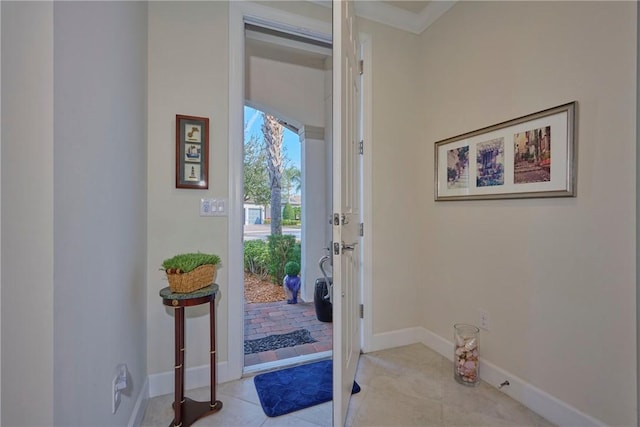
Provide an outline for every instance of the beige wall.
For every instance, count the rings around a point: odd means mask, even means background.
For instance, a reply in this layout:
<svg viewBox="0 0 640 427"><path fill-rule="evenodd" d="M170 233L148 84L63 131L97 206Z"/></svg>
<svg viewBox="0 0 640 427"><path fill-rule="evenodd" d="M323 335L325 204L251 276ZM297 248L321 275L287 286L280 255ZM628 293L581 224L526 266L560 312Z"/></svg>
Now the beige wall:
<svg viewBox="0 0 640 427"><path fill-rule="evenodd" d="M53 425L53 155L53 3L38 3L2 2L2 160L2 324L2 425L21 426ZM39 399L38 410L34 412L29 399L35 396ZM26 169L24 159L29 159Z"/></svg>
<svg viewBox="0 0 640 427"><path fill-rule="evenodd" d="M162 306L158 291L168 285L163 273L158 270L162 260L178 252L191 251L215 252L222 257L223 268L218 271L217 282L221 288L217 314L218 363L228 361L228 270L223 267L228 260L228 217L199 217L198 208L200 198L208 197L229 198L228 145L234 142L228 140L229 77L228 72L228 26L229 6L228 2L150 2L149 7L148 89L149 101L148 242L148 346L149 374L168 372L173 364L173 312ZM210 182L208 190L177 190L174 183L174 155L175 113L210 117ZM287 81L290 89L312 86L304 95L318 98L320 103L307 103L304 109L298 109L287 117L305 124L323 126L324 71L286 65L297 69L295 81ZM257 67L273 81L271 86L260 85L255 74L249 75L246 95L258 104L272 103L272 107L287 115L291 109L289 104L273 103L273 94L285 89L276 85L283 72L282 65L259 58L252 58L249 70ZM191 367L206 366L208 362L208 341L200 339L208 334L208 313L205 306L187 310L187 365ZM324 7L288 1L279 7L289 11L303 11L324 17ZM185 67L194 51L200 58L197 66ZM298 96L302 93L289 93Z"/></svg>
<svg viewBox="0 0 640 427"><path fill-rule="evenodd" d="M359 30L371 36L372 64L365 64L366 72L371 72L372 86L372 141L365 141L365 149L371 150L372 164L372 205L371 216L373 223L373 244L372 283L364 286L372 286L373 333L377 334L415 327L419 322L418 288L423 278L418 268L426 262L421 255L420 237L415 230L423 221L423 215L415 209L416 201L426 193L420 182L416 165L416 145L418 138L418 126L424 119L418 110L420 84L415 84L418 77L417 66L418 36L365 20L359 20Z"/></svg>
<svg viewBox="0 0 640 427"><path fill-rule="evenodd" d="M483 358L608 425L627 426L636 425L636 290L635 277L636 121L636 4L632 2L538 2L458 3L420 37L420 137L411 145L417 154L408 169L418 169L417 179L424 185L422 191L415 193L422 219L418 225L424 262L412 264L424 277L419 287L421 326L451 341L453 322L479 323L479 307L490 312L491 330L481 332ZM578 101L578 198L455 202L433 202L433 142L574 100Z"/></svg>
<svg viewBox="0 0 640 427"><path fill-rule="evenodd" d="M217 253L221 258L223 266L218 271L216 281L220 287L217 316L218 324L218 362L227 361L227 307L228 301L227 278L228 246L227 217L199 217L199 198L228 198L228 64L228 4L224 2L150 2L148 8L148 102L149 106L148 129L148 293L147 327L148 331L148 374L171 371L173 366L173 310L163 307L158 291L169 284L159 268L163 260L178 253L196 251ZM176 114L202 116L210 118L209 190L175 189L175 118ZM187 309L186 362L189 367L208 365L209 355L208 328L208 308L204 305Z"/></svg>
<svg viewBox="0 0 640 427"><path fill-rule="evenodd" d="M146 273L146 5L141 2L2 2L2 175L2 264L2 335L5 343L2 347L2 425L18 426L85 425L126 425L146 377L145 295ZM127 363L130 372L129 389L123 396L118 413L111 414L111 383L119 363Z"/></svg>
<svg viewBox="0 0 640 427"><path fill-rule="evenodd" d="M147 372L146 344L146 236L147 102L146 74L147 68L147 7L145 2L54 2L54 9L54 216L54 425L125 425L142 390ZM120 408L112 415L112 381L121 362L127 364L129 376L128 390L122 394Z"/></svg>
<svg viewBox="0 0 640 427"><path fill-rule="evenodd" d="M492 330L482 333L482 356L491 363L611 426L636 424L635 157L636 3L565 3L459 3L420 37L362 20L361 30L370 34L372 42L373 110L372 170L373 174L373 333L378 334L421 326L449 340L453 322L478 323L478 307L490 312ZM94 248L87 236L93 218L109 225L108 207L72 210L74 199L57 198L56 241L53 235L54 189L51 184L54 172L53 123L53 63L53 6L30 11L33 6L2 3L2 249L2 336L3 424L53 424L54 337L53 322L53 244L64 254L68 240L74 252L57 259L55 265L66 281L57 298L69 296L87 313L77 318L64 313L65 300L58 299L59 319L78 330L59 329L60 343L98 347L126 340L144 342L144 330L126 331L144 311L144 301L127 306L117 328L103 320L125 295L140 295L133 283L144 278L124 256L146 239L135 227L145 203L139 186L144 172L127 174L128 183L114 184L107 174L101 175L99 188L114 196L111 207L125 205L136 220L120 218L117 225L130 225L132 236L113 238L104 227L97 238L106 240L109 256L128 264L129 280L94 265L72 272L72 256ZM148 138L131 122L137 140L148 140L146 315L147 374L169 372L173 363L173 316L162 304L157 292L167 284L158 268L163 259L181 251L212 251L228 259L227 218L199 218L198 204L201 197L228 197L228 3L219 2L151 2L148 6ZM433 203L433 141L574 100L579 101L578 198L546 199ZM175 114L202 115L210 118L210 190L176 190L174 184ZM208 363L208 319L206 308L188 309L187 366L200 366ZM219 362L227 361L227 270L223 267L216 278L221 287L218 316ZM21 141L20 129L30 126L40 142L30 157L33 173L16 182L24 147L7 143ZM113 163L120 148L111 141L128 141L116 130L98 139L107 151L86 151L77 159L92 162L98 155ZM84 188L62 160L56 174L60 195L69 183L77 195L91 201L96 187ZM104 303L97 312L82 304L87 278L99 276L102 291L116 285L116 292L97 294ZM80 116L94 126L107 126L107 111L94 115L86 99ZM24 396L40 395L40 410L23 419ZM80 42L93 29L86 23L66 34ZM78 154L73 137L56 150L61 156ZM143 369L144 348L135 348L131 354L120 352ZM43 216L29 208L31 199L40 200L50 211ZM98 364L111 370L116 350ZM128 68L117 90L132 83ZM114 52L136 52L127 41ZM21 55L23 47L35 47L39 55ZM117 105L131 101L126 93L119 92ZM73 117L63 116L66 130L72 129ZM62 97L61 112L75 103ZM36 268L24 263L33 257L41 260ZM70 85L76 71L57 83ZM65 361L65 348L59 348L56 360ZM21 82L31 96L18 96ZM100 370L96 383L111 375ZM37 311L25 309L36 298ZM80 59L70 54L70 68ZM106 63L103 79L112 76ZM28 117L40 117L35 128ZM58 420L64 423L67 405ZM322 7L312 10L324 18ZM18 110L22 118L8 117ZM310 5L294 4L302 11Z"/></svg>
<svg viewBox="0 0 640 427"><path fill-rule="evenodd" d="M373 326L374 335L422 326L449 341L453 322L478 323L478 307L491 313L491 331L482 333L483 356L492 363L594 417L616 426L635 423L635 319L634 212L635 132L635 56L635 4L629 3L605 6L601 3L459 3L421 37L362 20L360 29L371 36L373 88L372 116ZM147 318L149 374L171 371L174 321L156 294L167 283L157 268L165 257L186 250L214 251L227 259L227 218L199 218L198 204L200 197L228 197L228 68L227 3L154 3L149 3L148 308ZM574 199L545 199L443 203L433 203L433 142L444 138L573 100L579 101L579 168L578 197ZM173 165L175 113L209 116L211 120L210 190L175 190ZM207 312L193 308L187 322L187 366L207 365L207 328ZM221 290L218 315L219 361L227 361L227 273L224 267L217 275ZM201 66L185 68L185 44L201 54ZM199 91L183 96L197 81Z"/></svg>

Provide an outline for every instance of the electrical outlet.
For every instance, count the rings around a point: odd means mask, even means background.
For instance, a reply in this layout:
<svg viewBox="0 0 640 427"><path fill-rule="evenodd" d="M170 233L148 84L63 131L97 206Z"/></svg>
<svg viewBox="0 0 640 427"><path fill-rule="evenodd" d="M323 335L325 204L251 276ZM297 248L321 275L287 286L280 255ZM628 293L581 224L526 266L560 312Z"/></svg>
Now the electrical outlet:
<svg viewBox="0 0 640 427"><path fill-rule="evenodd" d="M121 399L121 392L127 388L128 380L127 368L126 364L119 364L116 369L117 372L112 381L112 413L115 414L119 406Z"/></svg>
<svg viewBox="0 0 640 427"><path fill-rule="evenodd" d="M490 322L489 319L489 315L487 311L485 310L480 309L479 312L480 319L479 326L480 328L488 331Z"/></svg>
<svg viewBox="0 0 640 427"><path fill-rule="evenodd" d="M119 406L121 399L121 392L117 389L117 385L119 376L117 375L113 378L112 383L112 413L115 414Z"/></svg>

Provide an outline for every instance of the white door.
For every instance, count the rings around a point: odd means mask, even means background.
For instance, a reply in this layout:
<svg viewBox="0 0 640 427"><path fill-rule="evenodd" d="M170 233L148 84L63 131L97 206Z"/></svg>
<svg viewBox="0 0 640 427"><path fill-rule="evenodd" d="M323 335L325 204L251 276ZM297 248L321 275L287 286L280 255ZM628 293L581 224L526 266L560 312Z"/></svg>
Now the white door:
<svg viewBox="0 0 640 427"><path fill-rule="evenodd" d="M360 329L359 306L361 299L361 249L359 227L361 220L360 198L361 178L361 157L359 153L360 129L360 97L359 48L353 3L349 1L333 1L333 156L333 254L334 258L333 271L333 426L344 426L360 351Z"/></svg>

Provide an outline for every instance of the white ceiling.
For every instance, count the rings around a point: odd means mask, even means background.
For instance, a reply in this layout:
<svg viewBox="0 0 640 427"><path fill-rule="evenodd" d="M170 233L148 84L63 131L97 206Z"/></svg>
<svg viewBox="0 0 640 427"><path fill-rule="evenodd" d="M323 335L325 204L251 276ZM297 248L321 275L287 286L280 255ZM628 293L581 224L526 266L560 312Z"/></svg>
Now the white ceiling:
<svg viewBox="0 0 640 427"><path fill-rule="evenodd" d="M432 24L458 1L455 0L354 0L357 16L417 34L421 33ZM328 8L332 7L332 2L328 0L307 0Z"/></svg>
<svg viewBox="0 0 640 427"><path fill-rule="evenodd" d="M406 1L402 0L388 0L383 2L392 6L406 10L415 14L419 14L431 1L427 0L410 0Z"/></svg>
<svg viewBox="0 0 640 427"><path fill-rule="evenodd" d="M456 0L443 1L439 1L418 0L412 1L390 0L386 1L378 0L366 0L362 1L355 1L356 12L358 16L417 34L421 33L438 19L456 3Z"/></svg>

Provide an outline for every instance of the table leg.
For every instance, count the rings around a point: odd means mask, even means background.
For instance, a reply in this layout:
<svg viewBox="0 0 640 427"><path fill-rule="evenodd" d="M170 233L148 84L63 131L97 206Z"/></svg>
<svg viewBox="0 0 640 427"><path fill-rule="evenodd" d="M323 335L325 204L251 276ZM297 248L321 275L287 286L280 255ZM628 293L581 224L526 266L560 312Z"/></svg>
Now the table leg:
<svg viewBox="0 0 640 427"><path fill-rule="evenodd" d="M185 350L184 327L184 307L177 307L174 312L175 318L175 365L174 369L175 373L174 380L174 421L173 425L176 427L181 426L182 422L182 409L184 401L184 356Z"/></svg>
<svg viewBox="0 0 640 427"><path fill-rule="evenodd" d="M223 405L220 401L216 400L216 367L215 363L216 359L215 324L215 299L210 300L210 334L211 344L210 348L211 384L211 401L199 402L185 397L184 392L185 382L185 312L184 307L174 307L175 329L175 356L174 379L174 400L173 404L174 414L174 418L169 427L189 427L199 419L203 417L217 412L221 410Z"/></svg>
<svg viewBox="0 0 640 427"><path fill-rule="evenodd" d="M210 375L210 408L212 411L216 411L220 410L222 406L222 402L217 401L216 396L217 383L216 378L216 340L215 303L215 299L212 299L210 303Z"/></svg>

